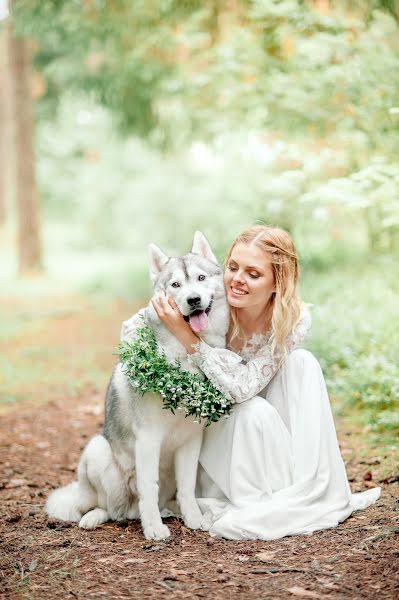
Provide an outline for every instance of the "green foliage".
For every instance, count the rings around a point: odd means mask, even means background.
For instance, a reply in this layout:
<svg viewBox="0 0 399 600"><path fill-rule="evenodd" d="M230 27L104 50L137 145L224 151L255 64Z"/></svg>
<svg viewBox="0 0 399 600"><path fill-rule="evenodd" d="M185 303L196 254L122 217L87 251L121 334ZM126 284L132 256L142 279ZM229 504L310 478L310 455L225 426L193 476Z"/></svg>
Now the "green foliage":
<svg viewBox="0 0 399 600"><path fill-rule="evenodd" d="M163 156L135 138L122 139L114 132L107 112L83 97L71 95L63 98L56 122L41 124L37 132L38 163L37 168L46 226L45 231L46 267L55 278L60 272L73 277L86 291L139 299L149 296L146 247L152 240L173 255L190 250L194 230L201 229L209 238L219 259L223 261L226 249L240 229L257 220L282 226L291 232L299 248L303 270L318 270L318 277L339 265L343 268L348 261L355 271L362 266L371 248L372 255L391 252L397 254L399 236L397 226L398 168L395 162L377 159L348 175L337 177L351 158L346 147L322 147L321 151L297 141L280 140L272 144L263 143L258 137L233 132L213 144L194 143L187 152Z"/></svg>
<svg viewBox="0 0 399 600"><path fill-rule="evenodd" d="M336 28L328 30L316 28L304 36L300 21L290 33L292 49L284 64L284 69L277 70L271 75L264 77L264 88L268 98L269 116L268 124L274 128L284 129L288 126L298 134L315 134L330 138L336 136L363 135L370 153L397 149L397 123L393 123L388 109L396 105L399 91L398 83L390 76L399 66L397 24L383 13L373 13L373 17L368 24L358 15L334 16ZM388 61L380 61L382 44ZM354 156L354 166L358 157Z"/></svg>
<svg viewBox="0 0 399 600"><path fill-rule="evenodd" d="M45 95L40 104L41 109L49 114L53 113L63 92L73 89L91 94L102 104L111 110L121 130L133 132L145 137L155 134L157 144L162 145L162 131L157 129L159 118L157 102L177 84L179 66L175 57L181 42L177 32L192 12L207 16L205 12L196 1L182 3L172 0L160 0L153 2L122 0L116 3L62 2L55 0L17 0L13 11L15 28L20 34L37 40L38 47L35 56L35 67L41 71L47 83ZM182 30L180 38L184 38L186 32Z"/></svg>
<svg viewBox="0 0 399 600"><path fill-rule="evenodd" d="M343 412L349 407L353 407L362 413L364 420L373 430L399 432L399 367L397 361L399 347L398 268L396 263L389 258L371 260L350 264L351 257L348 248L347 265L331 268L325 275L307 270L302 284L303 296L310 302L314 302L312 333L309 342L309 348L320 360L334 406Z"/></svg>
<svg viewBox="0 0 399 600"><path fill-rule="evenodd" d="M377 344L369 350L370 354L355 357L355 366L349 370L343 384L339 379L332 388L338 396L350 390L350 402L362 409L366 419L375 429L382 430L390 429L399 432L399 370L396 360L391 360L384 356L382 348ZM395 352L399 350L398 345Z"/></svg>
<svg viewBox="0 0 399 600"><path fill-rule="evenodd" d="M374 253L378 251L397 251L399 239L399 164L395 162L389 162L382 157L377 157L361 169L346 177L334 178L330 179L325 183L302 195L300 202L304 204L309 203L314 206L324 207L327 212L339 209L343 211L347 219L361 219L366 232L370 250Z"/></svg>
<svg viewBox="0 0 399 600"><path fill-rule="evenodd" d="M122 0L116 3L92 2L60 2L53 0L19 0L15 3L14 20L18 31L37 40L35 63L47 82L46 93L40 104L41 108L53 109L65 91L72 89L88 93L110 110L124 133L134 132L162 148L181 147L194 138L210 140L238 125L247 130L272 130L299 136L320 135L326 138L355 134L364 137L368 153L389 149L390 154L398 151L398 123L392 120L389 110L398 103L399 83L391 74L398 71L399 28L388 2L378 4L385 11L371 10L369 2L345 8L345 2L331 4L327 14L299 0L240 0L232 5L226 2L180 2L172 0L157 0L153 2ZM358 158L353 154L354 166L359 167Z"/></svg>
<svg viewBox="0 0 399 600"><path fill-rule="evenodd" d="M223 416L228 416L231 411L233 404L207 379L203 380L200 375L191 373L182 369L179 360L172 363L168 362L164 353L159 351L154 333L143 318L143 327L138 329L133 340L122 342L119 347L118 355L132 386L142 395L148 392L158 393L162 397L164 408L170 410L174 415L176 411L183 411L186 417L193 415L198 423L203 419L207 420L206 426L217 421Z"/></svg>
<svg viewBox="0 0 399 600"><path fill-rule="evenodd" d="M364 421L375 431L390 431L399 434L399 370L396 359L384 355L385 348L381 347L379 340L374 340L357 351L351 349L341 356L341 360L331 366L328 380L330 392L335 400L340 402L341 410L348 406L352 406L359 410L363 416ZM394 349L397 353L399 349L398 340L396 339Z"/></svg>

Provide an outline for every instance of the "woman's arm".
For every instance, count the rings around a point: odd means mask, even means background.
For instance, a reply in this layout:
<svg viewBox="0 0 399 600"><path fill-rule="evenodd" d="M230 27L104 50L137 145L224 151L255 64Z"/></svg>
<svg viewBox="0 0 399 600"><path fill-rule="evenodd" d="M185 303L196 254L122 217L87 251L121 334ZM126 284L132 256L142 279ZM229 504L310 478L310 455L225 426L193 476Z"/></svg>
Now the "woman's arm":
<svg viewBox="0 0 399 600"><path fill-rule="evenodd" d="M201 370L226 397L238 403L250 399L264 389L279 368L284 357L280 352L276 351L272 354L271 344L265 344L248 363L243 364L242 359L239 355L226 349L213 348L198 338L181 316L172 300L162 293L158 298L153 298L152 302L159 317L169 329L186 348L191 362ZM311 317L308 309L303 307L300 319L293 332L288 338L286 344L288 354L302 343L311 326Z"/></svg>
<svg viewBox="0 0 399 600"><path fill-rule="evenodd" d="M267 343L257 351L254 357L244 365L240 356L233 352L224 349L212 348L201 340L195 347L196 352L189 357L190 362L200 368L216 387L229 398L237 403L245 401L253 397L263 390L275 374L284 360L284 356L277 350L272 355L271 344ZM291 352L301 344L309 331L311 324L311 317L308 309L303 309L300 320L287 340L287 353Z"/></svg>

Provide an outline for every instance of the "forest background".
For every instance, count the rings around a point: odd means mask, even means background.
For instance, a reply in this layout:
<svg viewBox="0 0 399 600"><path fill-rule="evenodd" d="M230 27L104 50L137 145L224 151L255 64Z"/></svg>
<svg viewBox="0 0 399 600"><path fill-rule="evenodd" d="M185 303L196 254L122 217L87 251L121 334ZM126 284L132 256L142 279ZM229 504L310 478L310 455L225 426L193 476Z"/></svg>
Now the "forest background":
<svg viewBox="0 0 399 600"><path fill-rule="evenodd" d="M152 240L169 253L188 252L194 230L203 230L221 261L230 242L243 227L258 221L285 227L295 238L300 255L303 299L313 304L313 333L307 345L322 362L335 412L354 415L369 436L392 448L399 429L399 276L399 4L396 0L346 2L342 0L206 0L200 1L150 0L69 0L14 0L9 14L2 2L0 94L0 295L4 308L0 323L0 341L10 343L44 326L45 319L59 316L61 302L56 297L71 295L68 311L79 305L78 297L106 320L116 299L124 304L124 316L149 300L146 245ZM26 390L40 380L41 385L68 381L68 393L74 394L83 381L71 382L63 366L51 368L52 348L38 344L19 350L19 366L7 352L0 357L3 406L12 406L26 399ZM81 356L86 378L103 390L108 375L87 356ZM112 355L118 333L105 350Z"/></svg>

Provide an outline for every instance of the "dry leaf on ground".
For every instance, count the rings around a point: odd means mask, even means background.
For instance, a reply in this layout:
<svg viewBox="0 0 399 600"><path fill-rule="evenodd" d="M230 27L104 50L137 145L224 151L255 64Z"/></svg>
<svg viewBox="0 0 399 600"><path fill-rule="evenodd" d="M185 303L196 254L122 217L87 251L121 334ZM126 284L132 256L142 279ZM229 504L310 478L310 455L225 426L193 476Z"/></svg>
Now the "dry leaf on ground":
<svg viewBox="0 0 399 600"><path fill-rule="evenodd" d="M317 598L315 599L321 598L321 596L315 592L308 590L305 589L298 586L290 587L287 591L296 596L306 598Z"/></svg>

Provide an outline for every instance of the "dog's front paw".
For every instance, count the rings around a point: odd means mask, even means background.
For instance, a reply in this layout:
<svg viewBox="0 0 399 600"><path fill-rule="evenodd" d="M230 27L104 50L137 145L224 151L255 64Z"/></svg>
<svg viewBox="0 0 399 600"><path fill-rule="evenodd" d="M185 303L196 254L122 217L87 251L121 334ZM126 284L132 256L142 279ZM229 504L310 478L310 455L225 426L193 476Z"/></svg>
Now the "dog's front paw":
<svg viewBox="0 0 399 600"><path fill-rule="evenodd" d="M158 541L166 539L170 536L170 531L168 527L161 522L160 524L151 524L143 527L144 535L146 539L151 540L156 540Z"/></svg>
<svg viewBox="0 0 399 600"><path fill-rule="evenodd" d="M200 529L205 531L209 530L212 524L212 521L209 515L204 515L200 513L199 514L185 515L184 522L187 527L191 529Z"/></svg>

